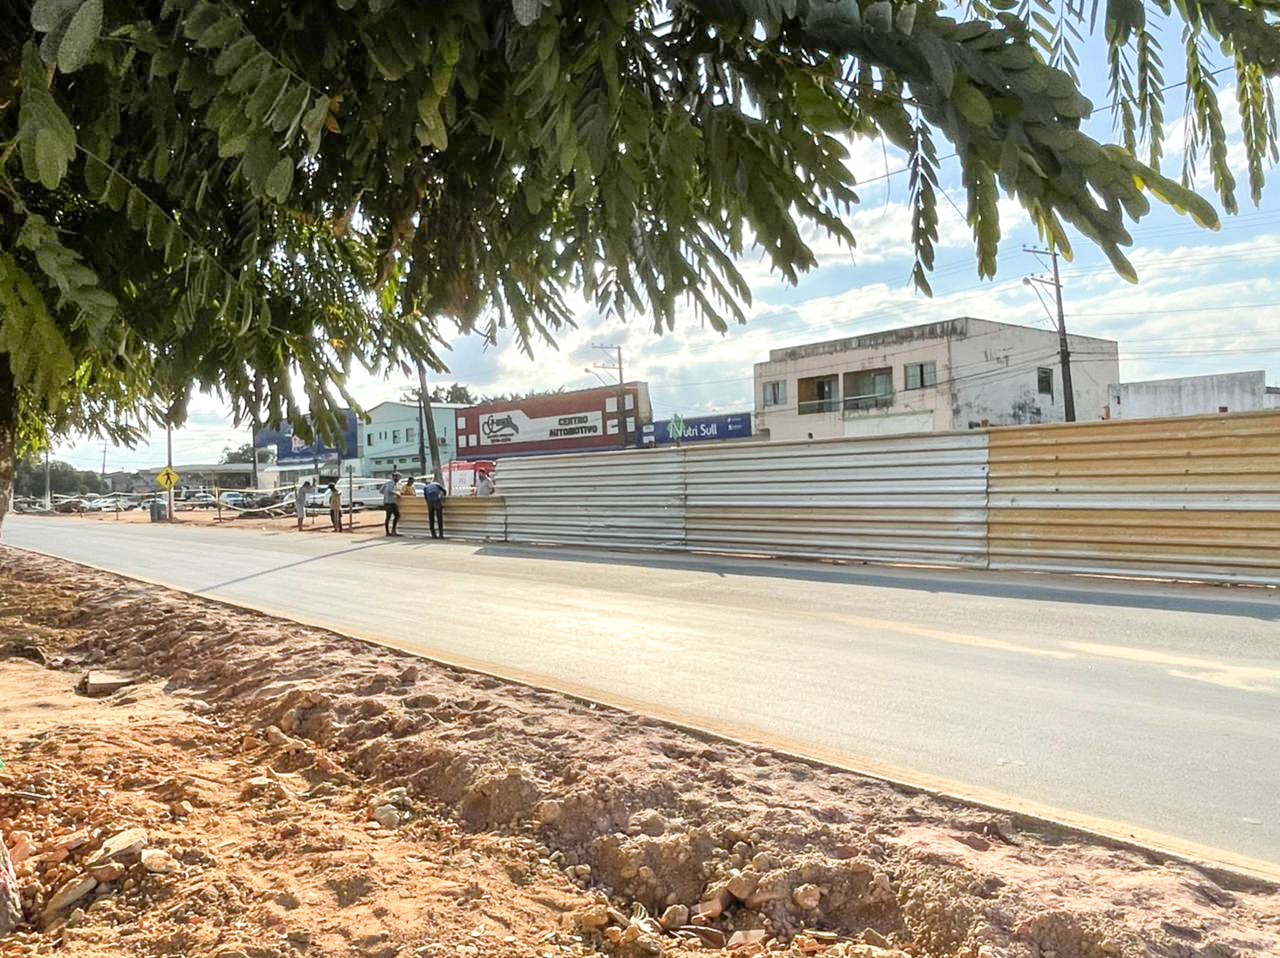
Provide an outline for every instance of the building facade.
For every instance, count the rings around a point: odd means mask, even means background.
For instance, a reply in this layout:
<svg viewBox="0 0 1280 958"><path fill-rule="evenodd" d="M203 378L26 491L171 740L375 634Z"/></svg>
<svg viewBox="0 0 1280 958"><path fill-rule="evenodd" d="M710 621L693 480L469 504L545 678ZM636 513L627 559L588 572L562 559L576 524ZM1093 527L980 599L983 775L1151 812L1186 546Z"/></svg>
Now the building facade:
<svg viewBox="0 0 1280 958"><path fill-rule="evenodd" d="M759 439L784 440L884 435L1060 421L1065 420L1058 334L1052 331L961 316L955 319L771 351L768 361L754 365L755 425ZM1118 381L1118 345L1114 341L1074 335L1068 337L1076 417L1080 421L1106 418L1110 384Z"/></svg>
<svg viewBox="0 0 1280 958"><path fill-rule="evenodd" d="M1267 386L1265 372L1258 370L1236 373L1215 374L1116 384L1109 386L1109 413L1112 419L1142 419L1280 409L1280 387Z"/></svg>
<svg viewBox="0 0 1280 958"><path fill-rule="evenodd" d="M420 449L425 449L427 470L431 470L433 462L427 436L422 435L424 421L417 403L388 401L373 407L366 412L367 421L360 423L361 475L371 477L388 477L394 472L408 474L421 472ZM432 416L441 463L446 465L457 456L455 418L461 406L432 403Z"/></svg>
<svg viewBox="0 0 1280 958"><path fill-rule="evenodd" d="M342 412L341 433L336 443L319 440L309 440L295 433L291 423L285 422L277 429L261 429L254 437L255 456L259 459L259 485L265 488L290 488L305 479L331 481L346 475L348 466L359 458L359 433L357 417L352 410Z"/></svg>
<svg viewBox="0 0 1280 958"><path fill-rule="evenodd" d="M616 449L634 445L642 427L653 421L647 383L631 382L618 387L605 387L540 395L522 399L485 403L456 411L458 457L467 460L490 460L505 457ZM620 392L624 409L619 410Z"/></svg>

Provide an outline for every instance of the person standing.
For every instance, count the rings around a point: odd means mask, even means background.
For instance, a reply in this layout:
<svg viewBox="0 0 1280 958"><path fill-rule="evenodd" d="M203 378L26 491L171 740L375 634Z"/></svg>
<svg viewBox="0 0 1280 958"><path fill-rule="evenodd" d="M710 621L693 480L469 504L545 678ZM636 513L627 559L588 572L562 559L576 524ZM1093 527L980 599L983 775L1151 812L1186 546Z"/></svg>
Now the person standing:
<svg viewBox="0 0 1280 958"><path fill-rule="evenodd" d="M342 498L341 493L336 484L331 482L328 486L329 493L328 500L332 524L335 532L342 532Z"/></svg>
<svg viewBox="0 0 1280 958"><path fill-rule="evenodd" d="M312 486L309 480L305 480L298 491L295 504L297 519L297 527L298 531L302 531L304 520L306 516L309 496L312 490Z"/></svg>
<svg viewBox="0 0 1280 958"><path fill-rule="evenodd" d="M429 516L429 525L432 538L444 538L443 503L446 496L445 488L436 476L432 474L426 484L424 491L424 497L426 498Z"/></svg>
<svg viewBox="0 0 1280 958"><path fill-rule="evenodd" d="M393 472L390 480L381 487L385 517L384 518L384 531L386 536L398 536L398 524L400 516L400 511L398 503L398 488L400 476L399 472Z"/></svg>
<svg viewBox="0 0 1280 958"><path fill-rule="evenodd" d="M475 493L476 497L492 497L495 493L495 486L493 480L487 472L480 472L477 479Z"/></svg>

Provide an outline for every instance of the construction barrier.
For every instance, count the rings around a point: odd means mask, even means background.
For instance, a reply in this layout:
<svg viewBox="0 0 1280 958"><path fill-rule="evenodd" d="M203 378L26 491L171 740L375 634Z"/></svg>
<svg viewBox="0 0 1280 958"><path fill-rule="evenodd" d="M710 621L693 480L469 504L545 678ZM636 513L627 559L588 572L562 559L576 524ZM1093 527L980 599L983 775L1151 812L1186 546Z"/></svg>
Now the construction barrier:
<svg viewBox="0 0 1280 958"><path fill-rule="evenodd" d="M1280 411L1171 419L994 429L989 432L988 551L990 568L1058 572L1129 575L1196 580L1280 584Z"/></svg>
<svg viewBox="0 0 1280 958"><path fill-rule="evenodd" d="M1280 411L1139 421L1110 421L824 441L725 444L499 460L496 473L499 496L488 500L450 499L449 537L536 544L566 544L882 562L1280 585Z"/></svg>
<svg viewBox="0 0 1280 958"><path fill-rule="evenodd" d="M504 499L497 497L452 496L444 500L444 518L446 535L451 538L485 542L507 542L507 515ZM398 499L401 515L398 531L403 535L414 537L430 537L429 518L425 499L420 493L412 496L403 495Z"/></svg>

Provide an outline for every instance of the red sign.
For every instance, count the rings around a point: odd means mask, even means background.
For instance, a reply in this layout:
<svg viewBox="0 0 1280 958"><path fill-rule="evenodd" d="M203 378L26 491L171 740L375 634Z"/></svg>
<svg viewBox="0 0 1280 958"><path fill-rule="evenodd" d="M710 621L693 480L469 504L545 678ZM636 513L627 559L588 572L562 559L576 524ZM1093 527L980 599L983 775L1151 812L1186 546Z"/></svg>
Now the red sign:
<svg viewBox="0 0 1280 958"><path fill-rule="evenodd" d="M652 420L646 383L627 383L621 390L626 416L619 417L619 388L601 388L543 395L521 400L488 403L457 411L457 456L461 459L489 459L506 456L623 448L619 425L624 417L626 434L632 446L640 428Z"/></svg>

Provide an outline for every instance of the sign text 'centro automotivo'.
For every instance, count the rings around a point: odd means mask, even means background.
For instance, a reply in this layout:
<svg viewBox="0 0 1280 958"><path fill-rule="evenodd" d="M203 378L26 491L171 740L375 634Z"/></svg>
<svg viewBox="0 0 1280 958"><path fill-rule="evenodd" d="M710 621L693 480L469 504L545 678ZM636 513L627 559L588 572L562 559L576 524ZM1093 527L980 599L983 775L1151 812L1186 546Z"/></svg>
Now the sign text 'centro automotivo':
<svg viewBox="0 0 1280 958"><path fill-rule="evenodd" d="M584 437L600 436L603 432L603 417L600 411L577 412L538 418L531 418L518 409L485 415L479 420L480 445L495 445L550 441Z"/></svg>

